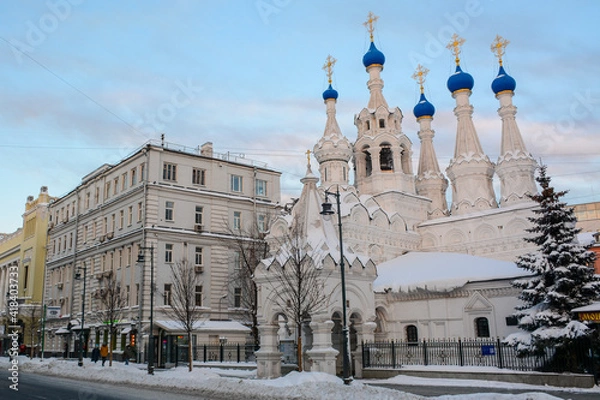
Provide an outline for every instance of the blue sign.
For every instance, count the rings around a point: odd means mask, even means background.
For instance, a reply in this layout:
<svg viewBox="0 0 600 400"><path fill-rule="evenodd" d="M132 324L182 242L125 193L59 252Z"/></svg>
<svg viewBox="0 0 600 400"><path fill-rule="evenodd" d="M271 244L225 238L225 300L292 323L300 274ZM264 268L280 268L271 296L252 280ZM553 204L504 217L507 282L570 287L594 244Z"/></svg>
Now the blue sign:
<svg viewBox="0 0 600 400"><path fill-rule="evenodd" d="M485 356L490 355L495 355L495 346L493 345L482 345L481 348L481 354Z"/></svg>

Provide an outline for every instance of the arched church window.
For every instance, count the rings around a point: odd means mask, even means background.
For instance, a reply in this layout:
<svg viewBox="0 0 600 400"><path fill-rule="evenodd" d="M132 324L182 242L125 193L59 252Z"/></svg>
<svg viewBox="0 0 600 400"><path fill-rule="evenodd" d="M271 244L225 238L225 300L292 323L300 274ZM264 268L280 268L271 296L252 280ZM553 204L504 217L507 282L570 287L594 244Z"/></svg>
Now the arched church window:
<svg viewBox="0 0 600 400"><path fill-rule="evenodd" d="M324 180L327 181L328 181L328 169L326 168L324 168Z"/></svg>
<svg viewBox="0 0 600 400"><path fill-rule="evenodd" d="M380 167L381 171L391 171L394 169L392 151L390 146L389 145L385 145L381 148L379 157L380 161Z"/></svg>
<svg viewBox="0 0 600 400"><path fill-rule="evenodd" d="M379 128L385 128L385 120L383 119L379 119Z"/></svg>
<svg viewBox="0 0 600 400"><path fill-rule="evenodd" d="M347 170L345 166L343 168L343 176L342 178L345 182L347 179Z"/></svg>
<svg viewBox="0 0 600 400"><path fill-rule="evenodd" d="M489 327L489 323L487 318L483 317L480 317L475 319L476 336L479 337L490 337Z"/></svg>
<svg viewBox="0 0 600 400"><path fill-rule="evenodd" d="M415 343L418 342L418 330L416 326L414 325L408 325L406 328L406 338L407 342L411 343Z"/></svg>
<svg viewBox="0 0 600 400"><path fill-rule="evenodd" d="M364 151L365 157L365 168L366 176L370 176L372 172L372 160L371 155L368 151Z"/></svg>
<svg viewBox="0 0 600 400"><path fill-rule="evenodd" d="M368 119L366 122L366 129L367 131L370 130L370 122Z"/></svg>

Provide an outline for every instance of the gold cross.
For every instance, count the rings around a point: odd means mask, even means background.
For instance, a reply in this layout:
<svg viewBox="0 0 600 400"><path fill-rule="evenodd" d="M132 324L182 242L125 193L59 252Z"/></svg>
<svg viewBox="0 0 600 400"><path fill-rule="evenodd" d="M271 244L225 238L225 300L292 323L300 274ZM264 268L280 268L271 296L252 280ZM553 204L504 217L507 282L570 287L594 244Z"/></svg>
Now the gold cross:
<svg viewBox="0 0 600 400"><path fill-rule="evenodd" d="M326 62L321 69L325 70L327 75L329 84L333 83L332 82L332 73L333 73L332 69L335 64L338 61L330 55L327 56Z"/></svg>
<svg viewBox="0 0 600 400"><path fill-rule="evenodd" d="M491 51L498 57L500 66L502 66L502 57L505 53L505 49L506 47L510 42L499 35L497 35L494 41L491 46Z"/></svg>
<svg viewBox="0 0 600 400"><path fill-rule="evenodd" d="M452 37L450 43L446 46L452 53L455 57L456 64L459 65L460 61L458 54L459 55L461 51L461 46L465 43L465 39L460 37L455 33Z"/></svg>
<svg viewBox="0 0 600 400"><path fill-rule="evenodd" d="M311 151L309 150L307 150L305 154L306 154L307 158L307 165L310 169L311 164L310 159Z"/></svg>
<svg viewBox="0 0 600 400"><path fill-rule="evenodd" d="M429 71L430 70L426 68L419 64L415 72L412 76L413 79L417 81L417 82L420 86L421 93L424 93L424 89L423 84L425 82L425 78Z"/></svg>
<svg viewBox="0 0 600 400"><path fill-rule="evenodd" d="M363 23L363 25L368 28L367 29L370 34L370 38L371 42L373 42L374 36L373 37L374 28L374 24L378 19L379 17L375 15L371 12L369 12L367 21Z"/></svg>

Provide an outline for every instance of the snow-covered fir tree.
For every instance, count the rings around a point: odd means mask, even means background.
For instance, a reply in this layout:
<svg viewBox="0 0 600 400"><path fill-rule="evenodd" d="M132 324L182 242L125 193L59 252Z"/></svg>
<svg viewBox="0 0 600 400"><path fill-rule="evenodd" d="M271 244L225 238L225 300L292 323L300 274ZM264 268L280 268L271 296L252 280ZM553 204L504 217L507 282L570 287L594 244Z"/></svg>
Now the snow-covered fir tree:
<svg viewBox="0 0 600 400"><path fill-rule="evenodd" d="M581 230L575 227L576 219L573 210L560 200L567 192L555 190L550 184L551 179L546 173L546 166L541 166L536 180L542 188L541 193L529 197L539 204L530 220L534 226L526 230L532 235L524 239L538 246L538 250L518 257L517 265L533 274L533 278L514 281L513 285L521 289L520 299L523 303L515 311L519 327L525 332L518 332L507 337L507 342L516 346L520 354L541 354L547 346L567 346L576 339L584 337L590 333L590 327L576 320L571 312L574 308L587 305L598 299L600 292L600 278L594 274L593 263L595 254L578 243L576 236Z"/></svg>

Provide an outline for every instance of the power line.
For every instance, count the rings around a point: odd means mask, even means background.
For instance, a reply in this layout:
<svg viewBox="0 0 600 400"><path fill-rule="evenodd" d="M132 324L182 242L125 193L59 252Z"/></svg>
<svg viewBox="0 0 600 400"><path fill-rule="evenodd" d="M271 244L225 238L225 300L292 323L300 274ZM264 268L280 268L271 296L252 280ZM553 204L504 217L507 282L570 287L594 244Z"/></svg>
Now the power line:
<svg viewBox="0 0 600 400"><path fill-rule="evenodd" d="M54 72L48 67L28 54L24 52L20 49L15 46L11 43L4 37L0 36L0 38L5 42L12 48L20 53L51 74L65 84L95 104L106 112L112 115L119 120L136 132L143 134L139 131L135 127L128 122L117 114L103 105L69 82Z"/></svg>

